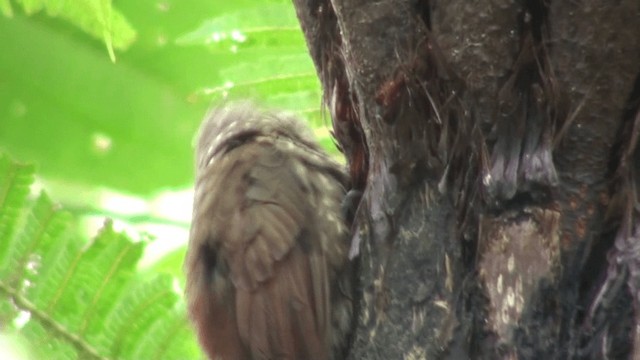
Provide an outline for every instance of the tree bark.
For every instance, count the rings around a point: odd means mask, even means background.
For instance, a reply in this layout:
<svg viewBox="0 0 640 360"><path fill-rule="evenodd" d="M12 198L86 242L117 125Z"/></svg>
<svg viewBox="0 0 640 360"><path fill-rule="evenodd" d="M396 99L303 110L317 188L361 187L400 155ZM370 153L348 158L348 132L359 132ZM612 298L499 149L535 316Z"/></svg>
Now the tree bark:
<svg viewBox="0 0 640 360"><path fill-rule="evenodd" d="M637 0L575 2L532 0L511 1L359 0L293 0L324 90L325 101L331 113L336 139L348 162L354 190L363 192L353 223L352 259L358 264L357 316L349 359L584 359L640 359L640 229L636 171L640 165L635 152L640 123L640 4Z"/></svg>

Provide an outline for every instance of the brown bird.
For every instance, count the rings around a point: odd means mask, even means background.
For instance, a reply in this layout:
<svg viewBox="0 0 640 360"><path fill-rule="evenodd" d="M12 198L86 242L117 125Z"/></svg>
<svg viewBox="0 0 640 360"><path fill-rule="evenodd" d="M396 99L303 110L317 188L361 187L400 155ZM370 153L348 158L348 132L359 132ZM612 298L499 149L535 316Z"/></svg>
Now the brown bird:
<svg viewBox="0 0 640 360"><path fill-rule="evenodd" d="M256 111L250 102L216 109L207 117L201 127L196 153L197 169L192 223L188 250L185 262L187 281L186 293L190 317L196 328L201 346L211 359L342 359L351 323L350 276L347 259L348 231L341 214L341 206L348 180L342 167L318 146L305 124L288 115Z"/></svg>

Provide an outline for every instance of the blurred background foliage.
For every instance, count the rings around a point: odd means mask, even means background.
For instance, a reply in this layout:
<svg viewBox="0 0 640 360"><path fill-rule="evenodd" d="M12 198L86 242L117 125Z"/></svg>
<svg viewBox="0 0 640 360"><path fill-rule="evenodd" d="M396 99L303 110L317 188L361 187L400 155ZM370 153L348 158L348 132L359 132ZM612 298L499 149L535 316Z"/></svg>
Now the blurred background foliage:
<svg viewBox="0 0 640 360"><path fill-rule="evenodd" d="M0 222L0 335L0 348L7 343L27 345L15 348L27 359L101 358L111 359L172 358L200 358L184 317L182 264L190 219L194 135L207 109L225 99L252 98L266 106L290 110L309 120L326 149L336 152L321 112L321 91L290 0L246 0L224 1L200 0L0 0L0 155ZM165 352L151 350L168 328L184 339ZM48 345L39 350L29 350L34 341Z"/></svg>

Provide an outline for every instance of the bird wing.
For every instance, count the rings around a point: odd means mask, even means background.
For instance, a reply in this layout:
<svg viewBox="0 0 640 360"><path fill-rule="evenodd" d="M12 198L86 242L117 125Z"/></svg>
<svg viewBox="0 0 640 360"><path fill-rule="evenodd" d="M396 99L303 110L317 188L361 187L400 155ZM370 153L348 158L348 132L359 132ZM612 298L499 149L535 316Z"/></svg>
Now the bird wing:
<svg viewBox="0 0 640 360"><path fill-rule="evenodd" d="M266 138L253 141L241 146L242 151L231 151L212 164L217 167L205 181L210 181L210 193L216 193L217 198L209 199L214 208L194 216L214 216L225 221L214 221L219 227L212 229L194 229L192 236L203 236L215 243L210 246L220 252L218 260L223 259L224 264L215 265L226 268L233 284L237 333L254 359L328 359L329 290L327 264L316 224L314 203L320 190L314 186L301 159L291 155L288 143Z"/></svg>

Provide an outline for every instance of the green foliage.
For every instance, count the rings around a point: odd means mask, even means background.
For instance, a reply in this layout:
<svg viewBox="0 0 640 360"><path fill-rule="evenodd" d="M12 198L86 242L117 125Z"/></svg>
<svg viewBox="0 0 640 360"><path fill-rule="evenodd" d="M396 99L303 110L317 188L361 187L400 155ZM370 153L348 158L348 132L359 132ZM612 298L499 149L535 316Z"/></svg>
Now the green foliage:
<svg viewBox="0 0 640 360"><path fill-rule="evenodd" d="M180 287L185 236L175 238L170 251L149 264L145 264L149 250L159 241L132 241L126 234L114 230L113 221L107 220L97 236L89 240L82 227L88 216L111 217L119 224L160 223L187 230L187 221L158 217L152 210L156 195L166 190L190 188L193 181L192 141L197 128L208 107L225 99L252 98L267 105L297 112L310 120L324 145L335 151L320 112L321 92L290 0L244 0L230 1L190 0L138 0L134 1L90 0L0 0L0 152L38 165L38 178L61 206L52 201L44 192L34 196L34 167L10 160L6 155L0 155L0 342L24 343L31 359L196 359L201 357L193 334L186 321ZM113 210L100 201L106 188L107 193L125 194L146 204L145 212L127 216L129 209ZM150 232L148 239L162 234Z"/></svg>
<svg viewBox="0 0 640 360"><path fill-rule="evenodd" d="M230 2L202 0L74 1L48 0L0 0L0 181L0 344L22 344L29 359L196 359L202 357L186 318L181 292L182 269L186 238L179 236L166 254L147 264L148 253L159 241L135 241L114 229L114 222L108 219L92 240L81 230L87 216L114 217L117 224L159 223L187 230L186 221L158 216L152 211L155 195L167 189L189 188L193 182L192 138L208 106L227 99L252 98L266 105L295 111L311 120L324 145L335 151L319 110L322 94L290 1L284 0L241 0ZM145 212L127 216L131 210L107 208L102 200L104 189L146 202ZM6 154L38 165L38 178L63 205L56 205L44 191L36 195L34 167L11 160ZM150 233L141 237L149 240L159 234Z"/></svg>
<svg viewBox="0 0 640 360"><path fill-rule="evenodd" d="M200 355L189 327L179 295L173 288L173 280L169 275L156 274L149 276L137 272L136 267L145 246L144 242L134 242L124 234L114 231L110 221L106 222L99 234L88 243L79 238L73 230L71 217L56 205L43 193L33 199L29 198L29 187L33 179L33 167L14 162L4 155L0 155L0 218L0 295L10 301L3 301L0 307L0 323L4 324L4 331L19 331L30 343L42 345L31 349L34 359L63 359L70 358L93 359L193 359ZM27 322L20 321L21 314L30 314Z"/></svg>
<svg viewBox="0 0 640 360"><path fill-rule="evenodd" d="M194 134L208 106L225 98L254 98L268 105L298 112L312 120L322 138L329 138L320 116L321 95L318 82L290 1L279 1L138 0L117 2L111 14L122 14L136 31L136 41L118 54L115 65L106 55L102 44L58 17L52 18L43 15L29 16L15 11L11 18L0 16L0 72L3 76L0 82L0 147L20 159L37 162L42 176L91 186L104 186L133 194L146 196L167 188L184 187L192 183L192 143ZM98 17L94 9L85 9L76 1L64 1L65 6L84 14L85 19ZM121 37L114 27L104 29L114 39ZM46 10L59 0L39 1Z"/></svg>
<svg viewBox="0 0 640 360"><path fill-rule="evenodd" d="M102 0L98 1L90 0L77 0L72 2L61 0L22 0L18 2L27 14L33 14L43 10L50 16L64 19L81 29L88 34L96 38L103 39L113 62L115 59L114 48L119 49L126 49L133 41L136 35L134 30L121 13L113 9L111 0ZM3 0L0 4L0 11L6 16L13 16L13 11L9 0Z"/></svg>
<svg viewBox="0 0 640 360"><path fill-rule="evenodd" d="M202 94L220 97L229 94L243 96L263 96L268 98L271 105L286 109L297 109L302 112L317 117L320 101L317 78L312 62L307 52L297 19L289 3L273 3L256 5L215 17L205 22L196 29L177 39L178 44L187 45L205 45L218 53L230 50L236 54L247 56L247 60L221 68L220 73L223 78L228 80L221 86L204 88Z"/></svg>

